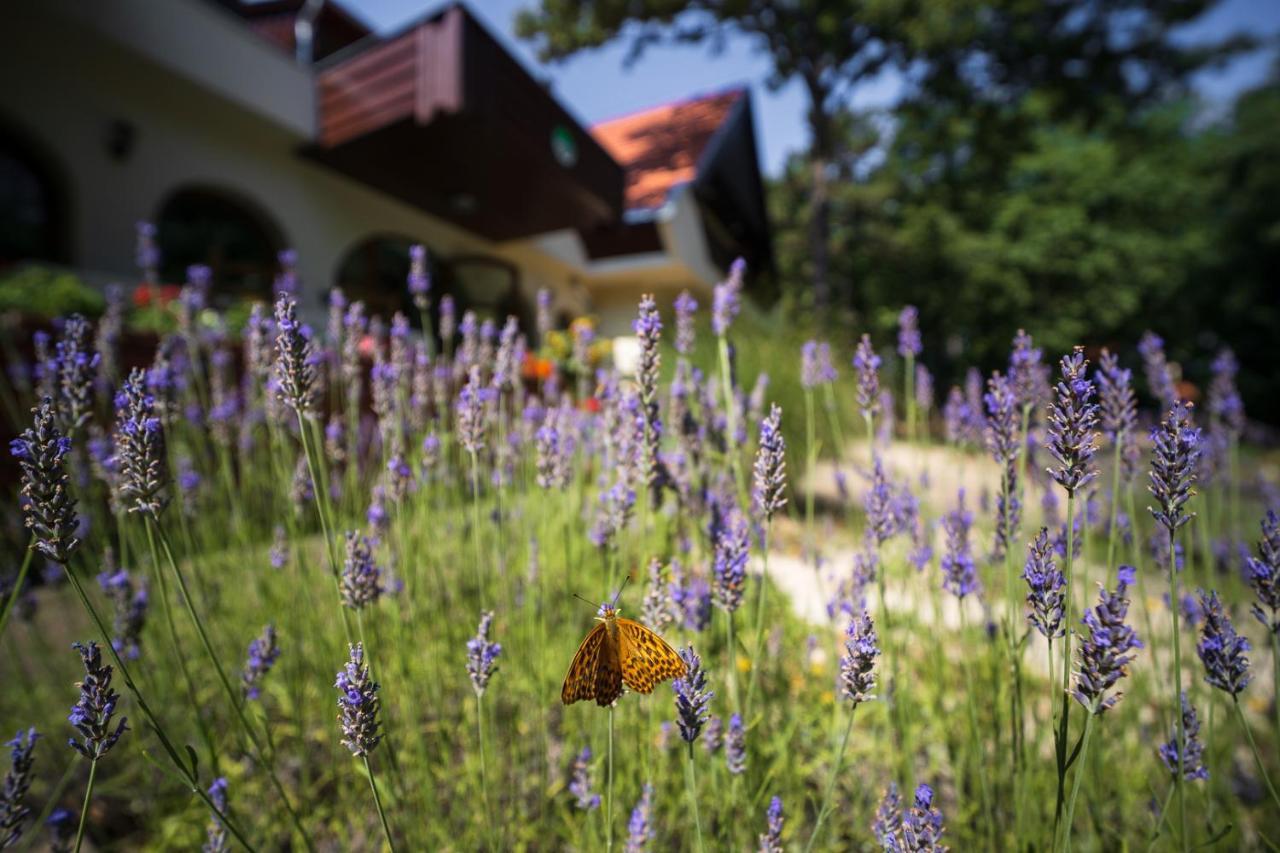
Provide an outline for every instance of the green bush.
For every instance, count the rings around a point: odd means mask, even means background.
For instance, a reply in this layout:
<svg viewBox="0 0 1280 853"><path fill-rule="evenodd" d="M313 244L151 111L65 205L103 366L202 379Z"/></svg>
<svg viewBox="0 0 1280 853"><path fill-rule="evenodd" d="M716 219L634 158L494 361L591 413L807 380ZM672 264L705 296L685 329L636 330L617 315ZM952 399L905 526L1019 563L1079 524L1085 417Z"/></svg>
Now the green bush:
<svg viewBox="0 0 1280 853"><path fill-rule="evenodd" d="M105 309L105 298L101 293L68 271L35 265L20 268L0 278L0 311L14 311L42 318L50 318L77 313L92 317L100 316Z"/></svg>

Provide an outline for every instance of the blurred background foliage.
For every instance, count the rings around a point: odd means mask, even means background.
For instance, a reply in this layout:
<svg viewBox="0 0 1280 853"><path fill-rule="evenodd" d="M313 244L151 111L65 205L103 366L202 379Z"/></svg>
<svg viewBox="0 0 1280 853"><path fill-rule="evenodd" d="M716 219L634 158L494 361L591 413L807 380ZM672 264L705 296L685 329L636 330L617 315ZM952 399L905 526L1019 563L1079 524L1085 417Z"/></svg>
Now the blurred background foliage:
<svg viewBox="0 0 1280 853"><path fill-rule="evenodd" d="M707 43L715 51L730 37L746 38L771 57L773 86L799 80L808 94L810 144L770 186L777 270L791 318L827 324L832 338L849 341L865 328L887 342L899 306L917 304L927 345L923 361L936 373L941 394L972 364L988 371L1004 364L1013 332L1025 326L1051 353L1134 341L1148 327L1163 336L1185 379L1204 389L1215 350L1229 344L1243 363L1239 383L1252 417L1280 425L1280 371L1273 369L1273 344L1280 321L1280 69L1218 116L1192 93L1191 77L1259 44L1248 35L1192 45L1177 37L1178 27L1214 9L1216 0L943 0L927 3L893 0L540 0L516 25L546 60L558 60L616 39L629 41L632 61L659 42ZM851 97L860 83L891 67L908 81L905 94L891 110L858 111ZM1136 367L1136 353L1121 351L1126 363Z"/></svg>

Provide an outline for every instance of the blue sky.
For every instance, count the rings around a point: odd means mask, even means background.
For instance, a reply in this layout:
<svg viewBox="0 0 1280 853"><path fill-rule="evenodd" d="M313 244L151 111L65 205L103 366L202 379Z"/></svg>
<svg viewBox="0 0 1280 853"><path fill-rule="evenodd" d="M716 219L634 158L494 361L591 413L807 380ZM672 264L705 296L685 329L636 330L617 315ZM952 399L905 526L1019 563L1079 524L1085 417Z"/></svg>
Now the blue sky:
<svg viewBox="0 0 1280 853"><path fill-rule="evenodd" d="M765 171L776 175L789 152L806 147L805 98L796 83L772 93L763 84L769 68L768 58L754 51L746 38L730 38L721 54L713 55L707 47L663 47L651 49L630 69L624 67L625 44L619 42L555 65L539 65L529 46L513 37L513 17L518 10L531 5L531 0L470 0L470 7L540 79L548 79L563 104L587 124L665 102L746 83L753 89ZM1264 80L1275 54L1275 45L1280 36L1280 3L1275 0L1225 0L1208 15L1187 27L1178 37L1193 42L1242 31L1271 40L1271 48L1240 58L1224 69L1201 73L1194 83L1201 94L1211 102L1226 103L1237 93ZM432 9L445 5L445 0L339 0L381 32L393 30ZM889 106L901 91L901 79L891 71L861 85L852 96L856 107Z"/></svg>

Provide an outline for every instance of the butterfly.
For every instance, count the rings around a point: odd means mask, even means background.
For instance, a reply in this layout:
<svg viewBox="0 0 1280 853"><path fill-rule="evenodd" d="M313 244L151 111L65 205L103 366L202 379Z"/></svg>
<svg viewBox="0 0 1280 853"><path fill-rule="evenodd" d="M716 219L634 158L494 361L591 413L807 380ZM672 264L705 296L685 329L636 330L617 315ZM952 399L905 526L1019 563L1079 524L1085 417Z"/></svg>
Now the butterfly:
<svg viewBox="0 0 1280 853"><path fill-rule="evenodd" d="M609 706L622 694L623 684L635 692L650 694L658 682L686 675L686 666L675 650L653 631L640 623L620 616L620 610L607 602L601 606L596 617L598 623L587 635L578 649L566 675L561 694L562 702L567 705L586 699L592 699L601 707Z"/></svg>

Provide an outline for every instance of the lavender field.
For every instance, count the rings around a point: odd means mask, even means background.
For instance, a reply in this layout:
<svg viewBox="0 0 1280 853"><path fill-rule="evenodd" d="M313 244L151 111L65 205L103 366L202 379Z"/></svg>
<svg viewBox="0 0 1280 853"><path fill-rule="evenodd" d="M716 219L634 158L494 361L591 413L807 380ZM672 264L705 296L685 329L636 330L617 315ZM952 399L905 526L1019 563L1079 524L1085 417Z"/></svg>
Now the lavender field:
<svg viewBox="0 0 1280 853"><path fill-rule="evenodd" d="M902 307L896 336L844 330L810 341L743 302L741 264L702 306L687 293L661 309L647 296L636 308L639 368L620 376L585 322L557 330L543 298L533 329L436 305L419 251L406 285L423 314L439 309L438 338L331 292L329 318L304 316L287 271L242 324L206 305L207 274L194 267L153 354L121 347L128 303L116 293L96 322L69 315L36 332L29 365L11 362L3 399L13 420L11 496L0 569L0 727L9 741L0 798L0 848L40 850L1109 850L1276 849L1280 842L1280 497L1273 455L1242 442L1246 421L1231 351L1213 352L1213 382L1192 406L1154 332L1111 350L1042 351L1034 317L1009 330L1008 366L953 388L934 387L913 308ZM605 639L561 693L578 647L611 602L674 649ZM143 229L143 282L155 280Z"/></svg>

